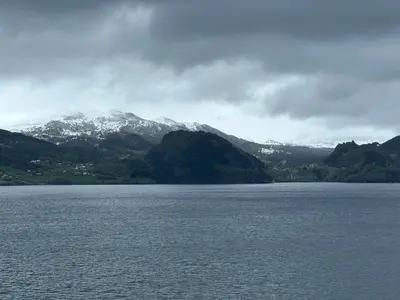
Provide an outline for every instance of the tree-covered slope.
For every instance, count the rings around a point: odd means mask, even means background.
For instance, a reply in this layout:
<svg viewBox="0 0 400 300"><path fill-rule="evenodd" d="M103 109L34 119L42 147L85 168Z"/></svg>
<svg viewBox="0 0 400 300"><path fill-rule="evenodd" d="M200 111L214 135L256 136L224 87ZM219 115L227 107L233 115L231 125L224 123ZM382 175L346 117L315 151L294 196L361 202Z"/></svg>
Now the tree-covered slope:
<svg viewBox="0 0 400 300"><path fill-rule="evenodd" d="M212 183L257 183L270 182L271 178L266 172L265 165L258 159L234 146L227 140L215 134L204 132L175 131L165 135L161 143L153 148L146 156L146 161L152 169L152 173L156 182L161 183L199 183L203 184Z"/></svg>
<svg viewBox="0 0 400 300"><path fill-rule="evenodd" d="M16 167L23 167L31 161L39 159L52 159L61 153L60 149L54 144L18 133L14 133L0 129L0 164L4 165L8 165Z"/></svg>
<svg viewBox="0 0 400 300"><path fill-rule="evenodd" d="M9 182L46 183L62 184L69 183L170 183L255 183L270 182L271 178L266 172L265 164L253 156L234 146L228 141L221 137L212 133L180 131L168 133L159 145L154 146L138 135L126 133L112 133L101 139L80 137L71 139L58 145L31 137L2 130L0 134L0 184L5 177Z"/></svg>
<svg viewBox="0 0 400 300"><path fill-rule="evenodd" d="M334 176L332 178L338 181L355 182L400 182L399 156L400 150L399 139L395 138L383 144L376 143L361 145L352 142L339 144L332 153L326 158L325 163L328 166L334 168Z"/></svg>

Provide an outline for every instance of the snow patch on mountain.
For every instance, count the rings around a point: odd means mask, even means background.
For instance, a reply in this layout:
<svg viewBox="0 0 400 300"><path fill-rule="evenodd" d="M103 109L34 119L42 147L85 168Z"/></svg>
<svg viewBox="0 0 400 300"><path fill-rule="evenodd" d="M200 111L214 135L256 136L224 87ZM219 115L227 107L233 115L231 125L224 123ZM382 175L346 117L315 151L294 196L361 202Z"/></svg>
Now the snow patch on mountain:
<svg viewBox="0 0 400 300"><path fill-rule="evenodd" d="M274 148L275 145L272 145L268 148L260 148L258 152L265 155L270 155L275 154L284 153L288 155L292 155L291 154L290 152L286 152L283 150L279 148Z"/></svg>
<svg viewBox="0 0 400 300"><path fill-rule="evenodd" d="M273 140L268 140L264 143L267 145L279 146L283 146L286 144Z"/></svg>
<svg viewBox="0 0 400 300"><path fill-rule="evenodd" d="M154 121L159 123L174 127L181 126L181 123L179 123L169 118L165 117L159 117L155 119L154 120Z"/></svg>
<svg viewBox="0 0 400 300"><path fill-rule="evenodd" d="M259 152L266 155L270 155L275 153L279 151L279 150L274 149L270 148L261 148L260 147Z"/></svg>
<svg viewBox="0 0 400 300"><path fill-rule="evenodd" d="M204 127L205 125L197 123L184 123L185 126L188 130L193 131L197 131L204 130Z"/></svg>
<svg viewBox="0 0 400 300"><path fill-rule="evenodd" d="M160 117L153 120L156 121L156 122L170 126L174 129L177 130L182 130L196 131L205 130L205 124L202 124L194 122L193 123L187 122L178 122L169 118L165 117Z"/></svg>
<svg viewBox="0 0 400 300"><path fill-rule="evenodd" d="M178 122L166 117L161 117L151 120L142 118L130 112L112 111L91 111L83 113L77 111L58 115L54 115L49 119L35 119L30 122L14 126L9 130L20 132L42 139L50 141L55 143L62 142L66 139L76 136L86 136L99 139L103 138L110 133L121 131L137 134L152 142L157 143L161 140L163 136L169 132L178 130L203 131L215 133L229 140L234 143L251 142L232 136L228 135L212 127L205 124L184 122ZM274 140L268 140L261 143L256 143L261 146L259 150L257 148L252 151L267 155L275 153L281 153L282 149L287 146L300 147L325 148L334 148L337 144L316 143L311 145L291 144L278 142Z"/></svg>
<svg viewBox="0 0 400 300"><path fill-rule="evenodd" d="M182 130L196 131L203 130L208 131L217 129L198 123L181 123L165 117L161 117L154 120L144 119L130 112L111 111L106 113L104 112L85 114L78 112L73 112L68 114L53 116L51 120L35 120L31 122L16 126L11 130L20 132L42 139L56 143L75 136L87 136L100 139L105 137L107 134L120 131L137 134L142 136L152 142L158 143L164 135L171 131Z"/></svg>
<svg viewBox="0 0 400 300"><path fill-rule="evenodd" d="M336 147L342 141L335 141L323 142L315 141L317 142L303 143L297 142L293 142L285 144L285 145L295 147L304 147L318 149L331 149Z"/></svg>

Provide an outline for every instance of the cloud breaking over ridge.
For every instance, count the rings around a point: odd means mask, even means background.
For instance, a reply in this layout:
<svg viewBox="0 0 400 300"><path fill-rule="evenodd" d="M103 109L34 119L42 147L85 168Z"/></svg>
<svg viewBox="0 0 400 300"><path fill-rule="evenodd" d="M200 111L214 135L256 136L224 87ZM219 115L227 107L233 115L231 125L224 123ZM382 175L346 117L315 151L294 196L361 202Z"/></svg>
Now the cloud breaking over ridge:
<svg viewBox="0 0 400 300"><path fill-rule="evenodd" d="M354 0L350 1L314 0L171 0L167 1L157 0L79 0L64 1L42 0L0 0L0 105L5 109L0 115L5 125L34 113L41 114L59 111L99 108L129 110L140 115L166 114L179 119L191 118L201 122L211 122L230 132L258 140L272 138L284 140L349 139L385 139L399 132L400 86L400 2L395 0Z"/></svg>

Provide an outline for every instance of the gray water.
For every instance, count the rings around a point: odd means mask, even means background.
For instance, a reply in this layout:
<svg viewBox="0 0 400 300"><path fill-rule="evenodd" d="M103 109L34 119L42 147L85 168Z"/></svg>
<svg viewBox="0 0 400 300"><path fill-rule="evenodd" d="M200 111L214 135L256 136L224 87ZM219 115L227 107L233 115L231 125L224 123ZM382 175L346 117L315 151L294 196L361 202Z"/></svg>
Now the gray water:
<svg viewBox="0 0 400 300"><path fill-rule="evenodd" d="M208 186L111 186L59 187L0 187L0 299L294 299L400 300L400 185L294 184L276 184L270 185Z"/></svg>

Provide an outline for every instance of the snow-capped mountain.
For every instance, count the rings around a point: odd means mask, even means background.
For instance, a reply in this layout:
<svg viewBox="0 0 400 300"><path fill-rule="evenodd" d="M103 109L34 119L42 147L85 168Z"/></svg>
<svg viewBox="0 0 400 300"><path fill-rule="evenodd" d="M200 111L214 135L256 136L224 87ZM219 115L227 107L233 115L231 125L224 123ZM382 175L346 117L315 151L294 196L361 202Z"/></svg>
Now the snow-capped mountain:
<svg viewBox="0 0 400 300"><path fill-rule="evenodd" d="M268 140L264 143L267 145L276 146L283 146L286 144L273 140Z"/></svg>
<svg viewBox="0 0 400 300"><path fill-rule="evenodd" d="M40 123L40 121L30 122L25 125L18 125L11 129L25 134L52 142L60 143L67 138L82 136L86 136L94 138L103 138L107 135L114 132L125 132L137 134L154 143L158 143L166 133L177 130L200 131L207 131L217 133L221 135L229 136L214 128L204 124L194 123L181 123L165 117L158 118L154 120L150 120L142 118L132 113L128 112L113 111L106 114L91 116L81 113L77 113L56 117L52 120Z"/></svg>
<svg viewBox="0 0 400 300"><path fill-rule="evenodd" d="M171 131L181 129L190 130L184 125L173 121L169 124L141 118L134 114L128 112L112 111L112 112L92 117L82 113L76 113L58 117L47 122L24 127L21 125L14 127L19 131L32 136L52 142L59 143L72 137L85 136L102 139L108 134L121 131L125 132L134 133L142 136L153 143L159 142L165 134Z"/></svg>
<svg viewBox="0 0 400 300"><path fill-rule="evenodd" d="M112 112L97 114L90 114L76 113L55 117L50 120L44 121L36 120L23 125L16 125L13 130L41 139L58 144L65 143L77 138L103 139L111 133L118 132L132 133L140 136L146 140L154 144L159 143L165 134L175 130L204 131L214 133L228 140L233 144L245 151L252 154L265 161L274 161L289 160L292 158L297 161L306 158L305 162L314 161L314 156L322 157L330 151L326 149L322 150L309 147L283 144L275 141L268 141L264 143L258 143L239 138L235 136L227 134L215 128L205 124L193 123L183 123L164 117L153 120L144 119L132 113L128 112L112 111Z"/></svg>

